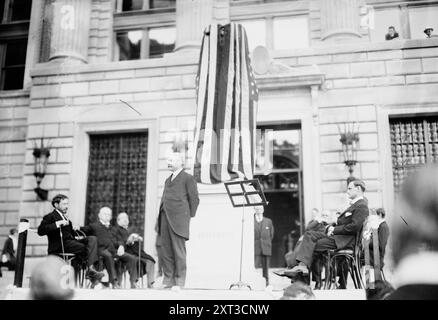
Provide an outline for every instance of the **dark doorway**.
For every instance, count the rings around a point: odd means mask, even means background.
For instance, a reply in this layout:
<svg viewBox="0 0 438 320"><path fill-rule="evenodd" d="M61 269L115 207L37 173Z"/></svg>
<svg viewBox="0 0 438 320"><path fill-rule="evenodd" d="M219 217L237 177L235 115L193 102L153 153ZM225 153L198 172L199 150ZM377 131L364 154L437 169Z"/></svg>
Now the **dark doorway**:
<svg viewBox="0 0 438 320"><path fill-rule="evenodd" d="M147 132L137 132L133 133L125 133L94 135L90 135L90 148L88 174L87 193L85 224L96 221L98 212L101 207L106 206L110 207L113 212L113 224L118 213L125 212L129 215L130 221L130 225L137 232L143 235L144 229L144 222L145 208L147 156L148 136Z"/></svg>
<svg viewBox="0 0 438 320"><path fill-rule="evenodd" d="M267 175L260 175L256 176L260 181L263 187L269 205L265 209L264 215L272 220L274 227L274 237L272 245L271 267L285 267L285 262L284 255L292 249L302 232L301 227L303 222L302 197L301 133L301 128L299 124L291 124L287 125L281 125L261 126L257 128L262 130L261 136L264 137L264 131L272 130L270 134L272 141L272 171Z"/></svg>

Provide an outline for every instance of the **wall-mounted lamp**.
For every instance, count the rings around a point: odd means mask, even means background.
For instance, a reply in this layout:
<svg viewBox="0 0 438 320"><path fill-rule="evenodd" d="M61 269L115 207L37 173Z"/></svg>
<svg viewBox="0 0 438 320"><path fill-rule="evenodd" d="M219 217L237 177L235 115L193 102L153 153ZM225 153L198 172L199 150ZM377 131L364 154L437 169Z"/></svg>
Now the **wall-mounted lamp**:
<svg viewBox="0 0 438 320"><path fill-rule="evenodd" d="M45 176L48 160L50 153L49 147L45 146L42 137L41 139L41 143L40 147L35 146L33 150L34 162L35 160L34 167L34 175L37 182L37 186L34 190L40 200L47 200L48 196L48 191L41 188L40 187L41 182Z"/></svg>
<svg viewBox="0 0 438 320"><path fill-rule="evenodd" d="M350 176L348 177L347 182L354 180L353 174L354 168L357 163L357 153L359 138L358 127L357 123L344 123L342 130L338 124L338 129L341 137L340 140L342 144L343 155L345 164L349 169Z"/></svg>

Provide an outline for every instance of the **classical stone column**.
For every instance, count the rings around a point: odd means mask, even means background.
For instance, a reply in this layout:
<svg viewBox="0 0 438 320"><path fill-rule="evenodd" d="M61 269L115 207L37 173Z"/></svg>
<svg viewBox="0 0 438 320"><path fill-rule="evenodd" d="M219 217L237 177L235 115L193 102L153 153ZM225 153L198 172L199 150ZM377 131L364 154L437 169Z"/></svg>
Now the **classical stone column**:
<svg viewBox="0 0 438 320"><path fill-rule="evenodd" d="M29 88L32 84L32 80L30 76L30 71L34 66L34 65L40 61L40 50L42 34L42 26L44 7L44 1L33 1L32 3L31 14L28 39L25 70L24 81L24 88Z"/></svg>
<svg viewBox="0 0 438 320"><path fill-rule="evenodd" d="M51 29L50 54L49 61L58 60L63 60L67 59L72 62L78 62L87 63L88 47L89 29L91 10L91 0L54 0L52 3L53 17Z"/></svg>
<svg viewBox="0 0 438 320"><path fill-rule="evenodd" d="M357 0L320 0L321 26L321 41L337 41L357 39L362 38L359 30L360 22L358 2Z"/></svg>
<svg viewBox="0 0 438 320"><path fill-rule="evenodd" d="M176 46L175 51L189 50L200 49L204 29L213 22L213 8L214 0L176 0Z"/></svg>

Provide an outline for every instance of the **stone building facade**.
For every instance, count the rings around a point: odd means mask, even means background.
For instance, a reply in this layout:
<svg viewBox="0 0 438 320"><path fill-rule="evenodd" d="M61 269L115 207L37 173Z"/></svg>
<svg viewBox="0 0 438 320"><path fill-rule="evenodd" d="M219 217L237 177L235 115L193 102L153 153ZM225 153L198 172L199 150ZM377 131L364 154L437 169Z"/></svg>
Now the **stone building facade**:
<svg viewBox="0 0 438 320"><path fill-rule="evenodd" d="M50 157L41 188L49 190L49 199L58 192L70 195L70 218L77 224L84 224L87 201L87 183L89 175L90 136L147 131L146 181L143 219L146 251L155 254L155 222L164 181L168 174L166 160L175 130L190 134L194 127L196 107L195 79L203 27L211 23L264 21L264 45L268 48L272 61L268 73L256 75L260 92L257 120L261 128L288 124L299 131L299 168L290 170L298 175L296 213L301 225L310 219L310 211L312 207L336 210L345 204L345 182L348 172L345 166L339 132L344 123L358 123L359 143L354 175L363 179L368 186L367 197L371 207L385 207L390 221L394 216L394 152L391 148L391 119L410 117L430 117L433 124L438 114L438 38L417 37L421 12L426 12L426 21L438 21L438 1L319 0L277 1L184 0L170 1L170 8L152 8L123 13L123 1L97 0L69 0L37 1L33 0L29 24L26 60L22 90L0 90L0 235L4 238L11 227L16 226L20 218L27 218L34 229L51 207L50 201L38 200L34 191L35 186L33 148L43 139L50 144ZM241 211L232 209L227 199L223 185L199 185L201 201L197 217L192 220L191 239L188 243L189 261L188 286L224 288L239 277ZM145 21L153 26L161 24L175 26L175 50L155 59L138 59L127 61L114 61L118 54L116 33L140 25ZM276 17L301 17L306 23L303 46L276 50L284 39L276 39ZM247 209L244 233L244 279L259 286L263 281L255 274L252 258L252 214ZM46 255L46 239L31 235L27 247L28 256ZM384 34L374 35L379 28L386 32L386 25L395 16L400 40L384 41ZM253 34L248 23L248 36L251 43ZM433 142L429 159L434 159ZM280 212L286 220L288 213Z"/></svg>

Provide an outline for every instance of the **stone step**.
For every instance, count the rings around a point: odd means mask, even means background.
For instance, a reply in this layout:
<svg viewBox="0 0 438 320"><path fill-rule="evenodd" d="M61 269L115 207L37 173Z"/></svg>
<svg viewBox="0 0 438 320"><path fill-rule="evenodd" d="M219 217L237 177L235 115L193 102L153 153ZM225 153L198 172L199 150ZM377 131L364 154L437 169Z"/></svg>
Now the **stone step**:
<svg viewBox="0 0 438 320"><path fill-rule="evenodd" d="M197 290L185 289L177 290L143 289L113 290L111 289L98 289L94 290L88 289L76 289L73 300L278 300L282 295L282 290L276 291L224 290ZM316 300L366 300L365 291L356 289L346 289L344 290L314 290ZM15 288L8 291L6 298L8 300L25 300L29 298L29 289L25 288Z"/></svg>

